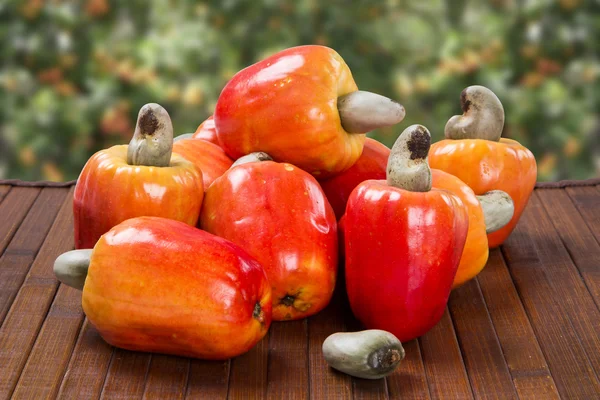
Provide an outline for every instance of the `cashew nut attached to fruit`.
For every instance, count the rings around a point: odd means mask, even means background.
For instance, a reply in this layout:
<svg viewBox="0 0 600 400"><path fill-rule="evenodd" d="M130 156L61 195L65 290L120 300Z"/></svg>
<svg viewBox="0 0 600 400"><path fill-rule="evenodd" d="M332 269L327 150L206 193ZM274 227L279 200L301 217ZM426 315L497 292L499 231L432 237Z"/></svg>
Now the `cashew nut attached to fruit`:
<svg viewBox="0 0 600 400"><path fill-rule="evenodd" d="M486 233L492 233L502 228L512 219L514 212L514 204L512 199L508 193L500 190L493 190L481 195L477 196L483 211L486 228Z"/></svg>
<svg viewBox="0 0 600 400"><path fill-rule="evenodd" d="M463 114L454 116L449 119L445 127L445 137L448 139L483 139L493 141L499 141L503 130L505 116L502 104L496 95L489 89L483 86L474 85L468 87L462 91L460 98Z"/></svg>
<svg viewBox="0 0 600 400"><path fill-rule="evenodd" d="M431 136L427 128L421 125L416 124L410 126L403 131L394 144L391 150L387 166L387 183L392 186L415 192L426 192L431 190L432 184L431 170L429 166L427 157L431 143Z"/></svg>
<svg viewBox="0 0 600 400"><path fill-rule="evenodd" d="M170 117L166 110L158 104L154 103L150 103L145 105L140 109L133 137L129 144L127 154L127 162L131 165L138 165L162 167L169 166L171 158L173 143L173 129Z"/></svg>
<svg viewBox="0 0 600 400"><path fill-rule="evenodd" d="M375 129L394 125L402 121L405 115L405 110L402 105L386 97L373 93L365 91L355 91L339 97L337 103L339 113L342 126L344 130L350 133L363 133L371 131Z"/></svg>

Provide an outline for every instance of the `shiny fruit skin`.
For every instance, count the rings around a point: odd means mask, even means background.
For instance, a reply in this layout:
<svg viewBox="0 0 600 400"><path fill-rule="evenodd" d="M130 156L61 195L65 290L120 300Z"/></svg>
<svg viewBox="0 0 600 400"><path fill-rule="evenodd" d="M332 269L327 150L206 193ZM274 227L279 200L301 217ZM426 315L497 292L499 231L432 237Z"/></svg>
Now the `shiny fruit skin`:
<svg viewBox="0 0 600 400"><path fill-rule="evenodd" d="M488 243L483 212L480 204L476 196L469 186L456 177L443 171L432 169L432 184L434 188L450 191L459 198L467 208L469 223L468 232L465 245L454 281L453 288L457 287L476 276L485 266L489 255Z"/></svg>
<svg viewBox="0 0 600 400"><path fill-rule="evenodd" d="M96 153L88 160L79 177L75 188L73 200L75 243L76 249L93 248L100 236L127 219L140 216L157 216L180 221L195 226L198 219L203 198L202 172L193 164L177 154L172 154L170 167L135 166L127 164L127 145L119 145Z"/></svg>
<svg viewBox="0 0 600 400"><path fill-rule="evenodd" d="M362 182L369 179L380 180L386 178L386 170L390 149L381 143L371 138L366 138L362 154L353 166L346 170L328 179L319 181L320 184L335 212L338 219L342 217L345 212L347 201L351 193L356 186Z"/></svg>
<svg viewBox="0 0 600 400"><path fill-rule="evenodd" d="M411 340L424 334L440 320L444 312L465 242L468 228L467 210L458 197L445 190L432 189L428 192L412 192L388 186L385 181L370 180L360 184L351 194L344 219L345 231L345 271L346 287L351 308L355 316L368 329L382 329L390 332L403 342Z"/></svg>
<svg viewBox="0 0 600 400"><path fill-rule="evenodd" d="M507 225L499 230L488 235L488 244L490 248L495 248L502 244L510 234L516 225L530 197L535 185L537 174L537 166L533 154L526 148L514 140L503 138L498 142L479 139L443 140L432 145L429 154L429 163L432 168L439 169L456 176L469 186L477 196L492 190L502 190L510 195L514 203L515 208L513 217Z"/></svg>
<svg viewBox="0 0 600 400"><path fill-rule="evenodd" d="M174 143L173 148L173 152L177 153L196 165L202 172L204 188L208 188L212 182L230 168L233 162L219 146L207 141L192 138L180 140Z"/></svg>
<svg viewBox="0 0 600 400"><path fill-rule="evenodd" d="M202 123L198 126L192 138L204 140L212 143L216 145L220 146L217 136L214 120L213 116L210 116Z"/></svg>
<svg viewBox="0 0 600 400"><path fill-rule="evenodd" d="M214 182L207 190L200 218L200 225L202 229L232 241L237 244L258 260L265 269L272 287L273 297L273 320L286 320L303 318L315 314L326 306L330 300L335 286L337 267L337 228L335 216L318 183L310 174L290 164L270 161L263 161L244 164L234 167Z"/></svg>
<svg viewBox="0 0 600 400"><path fill-rule="evenodd" d="M91 323L109 344L129 350L153 352L209 359L227 359L247 352L267 333L271 320L271 291L263 268L244 251L230 242L180 222L156 217L141 217L128 220L118 225L101 238L94 249L82 296L83 310Z"/></svg>
<svg viewBox="0 0 600 400"><path fill-rule="evenodd" d="M259 151L266 152L276 161L291 163L319 178L323 178L334 175L352 166L360 156L365 138L365 134L349 134L342 127L337 106L337 97L358 90L350 70L340 55L329 47L310 45L286 49L237 73L224 88L217 102L214 117L218 138L221 146L233 160L249 153Z"/></svg>

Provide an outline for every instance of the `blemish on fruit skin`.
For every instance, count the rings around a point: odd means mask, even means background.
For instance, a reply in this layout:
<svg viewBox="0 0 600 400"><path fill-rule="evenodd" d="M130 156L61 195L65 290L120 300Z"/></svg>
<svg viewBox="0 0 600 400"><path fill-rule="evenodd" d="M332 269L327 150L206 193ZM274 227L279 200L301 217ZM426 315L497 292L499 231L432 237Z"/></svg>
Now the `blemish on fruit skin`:
<svg viewBox="0 0 600 400"><path fill-rule="evenodd" d="M288 171L292 171L295 169L289 164L285 164L284 169Z"/></svg>
<svg viewBox="0 0 600 400"><path fill-rule="evenodd" d="M304 191L304 195L307 196L308 194L308 192L306 191Z"/></svg>

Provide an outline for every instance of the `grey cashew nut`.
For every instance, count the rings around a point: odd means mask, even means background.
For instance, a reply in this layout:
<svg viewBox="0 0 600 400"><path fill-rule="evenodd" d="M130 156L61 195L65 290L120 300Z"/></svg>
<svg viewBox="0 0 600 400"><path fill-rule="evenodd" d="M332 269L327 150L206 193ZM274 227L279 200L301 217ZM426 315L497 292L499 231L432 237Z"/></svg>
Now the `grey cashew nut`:
<svg viewBox="0 0 600 400"><path fill-rule="evenodd" d="M128 164L133 165L164 167L169 166L172 152L173 142L173 129L171 120L167 111L161 105L154 103L150 103L145 105L140 109L133 137L128 146L127 159Z"/></svg>
<svg viewBox="0 0 600 400"><path fill-rule="evenodd" d="M421 125L416 124L410 126L403 131L394 144L391 150L387 166L387 181L388 185L415 192L426 192L431 190L432 182L431 171L428 162L428 154L431 143L431 136L427 128Z"/></svg>
<svg viewBox="0 0 600 400"><path fill-rule="evenodd" d="M483 139L493 141L499 141L502 133L505 118L503 106L498 97L489 89L483 86L476 85L468 87L462 91L460 98L463 114L454 116L449 119L445 127L445 137L449 139Z"/></svg>
<svg viewBox="0 0 600 400"><path fill-rule="evenodd" d="M356 91L339 97L337 103L338 110L342 126L347 133L365 133L375 129L394 125L402 121L405 115L405 110L402 105L386 97L373 93L365 91Z"/></svg>
<svg viewBox="0 0 600 400"><path fill-rule="evenodd" d="M486 228L486 233L491 233L500 229L510 222L514 214L514 202L508 193L500 190L493 190L482 195L477 196L483 211Z"/></svg>
<svg viewBox="0 0 600 400"><path fill-rule="evenodd" d="M74 250L61 254L55 261L53 270L55 275L59 281L69 286L79 290L83 290L88 271L88 270L93 249L83 249L81 250Z"/></svg>
<svg viewBox="0 0 600 400"><path fill-rule="evenodd" d="M266 161L271 161L273 160L267 153L263 152L253 152L239 158L231 165L230 169L236 167L236 166L248 163Z"/></svg>
<svg viewBox="0 0 600 400"><path fill-rule="evenodd" d="M352 376L368 379L379 379L391 374L398 366L405 356L405 352L399 340L392 334L386 331L373 329L357 332L342 332L333 334L326 338L322 346L323 355L327 363L333 368Z"/></svg>

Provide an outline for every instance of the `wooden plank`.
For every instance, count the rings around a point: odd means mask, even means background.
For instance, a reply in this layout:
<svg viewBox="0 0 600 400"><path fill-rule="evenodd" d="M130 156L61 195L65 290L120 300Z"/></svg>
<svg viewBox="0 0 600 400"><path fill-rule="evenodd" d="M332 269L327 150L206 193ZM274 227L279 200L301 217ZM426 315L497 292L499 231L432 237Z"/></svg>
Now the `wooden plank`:
<svg viewBox="0 0 600 400"><path fill-rule="evenodd" d="M29 324L37 331L44 317L42 311L47 309L47 304L52 303L23 370L13 397L33 398L54 397L61 382L63 373L72 351L83 316L81 308L81 292L62 285L57 291L58 283L53 274L51 266L55 258L60 254L73 248L72 188L64 202L42 248L25 281L23 288L30 288L35 291L35 297L45 305L40 308L38 318L35 324ZM53 365L52 370L48 369L48 365ZM55 293L56 297L51 301Z"/></svg>
<svg viewBox="0 0 600 400"><path fill-rule="evenodd" d="M449 301L449 308L454 324L475 398L494 398L503 399L518 398L498 340L477 281L472 280L452 291Z"/></svg>
<svg viewBox="0 0 600 400"><path fill-rule="evenodd" d="M454 329L448 310L447 309L439 323L425 335L419 339L423 359L430 393L433 398L441 398L445 397L452 398L468 399L473 398L471 388Z"/></svg>
<svg viewBox="0 0 600 400"><path fill-rule="evenodd" d="M506 361L519 397L523 399L539 397L546 399L555 399L559 398L557 389L530 323L510 276L499 249L490 250L490 255L487 265L477 277Z"/></svg>
<svg viewBox="0 0 600 400"><path fill-rule="evenodd" d="M77 290L60 284L59 289L36 340L30 355L18 381L13 398L31 399L54 398L58 391L68 362L74 347L83 319L83 313L81 309L81 292Z"/></svg>
<svg viewBox="0 0 600 400"><path fill-rule="evenodd" d="M7 305L9 301L13 304L7 314L4 310L2 316L7 316L0 329L0 383L0 397L9 396L13 391L44 319L56 290L55 286L39 278L35 273L42 268L47 269L49 264L54 261L57 246L66 241L59 236L49 236L40 250L22 287L18 291L16 296L10 291L13 287L5 284L14 280L9 275L3 274L5 280L2 284L2 297ZM53 189L50 198L45 194L39 198L50 200L46 205L36 205L22 226L0 261L0 266L8 271L11 267L22 275L28 272L21 269L29 268L31 256L25 256L25 254L37 252L39 235L32 231L36 225L41 232L45 233L58 209L55 196L60 195L63 201L61 220L57 219L50 230L51 234L60 235L66 213L71 214L69 203L69 197L65 198L66 189ZM13 260L14 266L4 262L8 259L12 259L11 254L18 254L18 250L23 250L24 254ZM39 208L43 208L48 215L44 216L39 215ZM54 278L49 278L50 282L54 283ZM30 243L27 238L32 238ZM12 294L11 298L7 297Z"/></svg>
<svg viewBox="0 0 600 400"><path fill-rule="evenodd" d="M228 397L231 399L262 399L266 397L267 381L267 373L269 342L269 332L265 337L247 353L231 360L231 365Z"/></svg>
<svg viewBox="0 0 600 400"><path fill-rule="evenodd" d="M535 232L539 223L540 205L531 201L522 215L521 220L502 248L511 275L542 350L559 393L563 398L594 398L600 390L600 384L582 344L571 322L565 303L574 299L566 299L562 292L550 283L552 273L555 268L552 254L542 260L542 253L539 249L549 232L543 230L539 235ZM580 312L575 313L578 317Z"/></svg>
<svg viewBox="0 0 600 400"><path fill-rule="evenodd" d="M530 198L531 212L526 221L526 226L531 238L537 247L540 258L545 267L550 283L554 289L555 296L562 299L561 303L570 319L571 323L577 334L597 375L600 376L600 328L600 312L574 263L564 245L549 216L546 212L537 194L537 192ZM592 267L597 270L598 266Z"/></svg>
<svg viewBox="0 0 600 400"><path fill-rule="evenodd" d="M267 399L309 399L308 356L308 322L306 318L302 320L272 323L270 330L268 368Z"/></svg>
<svg viewBox="0 0 600 400"><path fill-rule="evenodd" d="M192 359L190 365L190 367L187 390L186 399L226 399L229 385L230 361L207 361Z"/></svg>
<svg viewBox="0 0 600 400"><path fill-rule="evenodd" d="M406 355L398 369L391 375L386 378L387 382L390 399L407 399L422 400L430 399L430 394L424 365L419 345L419 341L415 339L407 343L403 343Z"/></svg>
<svg viewBox="0 0 600 400"><path fill-rule="evenodd" d="M149 369L151 358L150 353L137 352L116 348L115 349L107 374L104 386L102 390L102 399L121 399L142 398L145 387L146 379Z"/></svg>
<svg viewBox="0 0 600 400"><path fill-rule="evenodd" d="M11 241L0 258L0 325L1 325L38 252L57 214L67 195L68 189L52 188L44 188L39 195Z"/></svg>
<svg viewBox="0 0 600 400"><path fill-rule="evenodd" d="M8 185L0 185L0 204L2 201L10 190L11 190L12 186Z"/></svg>
<svg viewBox="0 0 600 400"><path fill-rule="evenodd" d="M34 202L41 190L38 188L27 188L15 187L10 190L0 205L0 254L3 252Z"/></svg>
<svg viewBox="0 0 600 400"><path fill-rule="evenodd" d="M566 191L548 189L544 190L537 190L536 193L541 201L553 225L568 253L572 261L576 266L595 302L597 307L600 307L600 244L595 238L582 216L574 205ZM595 213L600 215L600 192L597 207Z"/></svg>
<svg viewBox="0 0 600 400"><path fill-rule="evenodd" d="M190 362L189 358L179 357L153 353L148 373L143 399L148 400L157 399L155 400L170 399L183 399L185 395Z"/></svg>
<svg viewBox="0 0 600 400"><path fill-rule="evenodd" d="M582 216L588 227L594 235L597 241L600 242L600 186L588 186L584 187L569 187L565 189L568 194Z"/></svg>
<svg viewBox="0 0 600 400"><path fill-rule="evenodd" d="M314 399L339 399L348 400L352 398L352 384L350 376L337 371L328 366L323 356L322 349L322 345L326 338L330 335L337 332L343 332L347 330L344 317L348 309L348 305L343 296L344 286L344 282L340 280L336 288L331 302L323 311L309 318L308 324L309 342L309 347L308 351L309 361L310 397Z"/></svg>
<svg viewBox="0 0 600 400"><path fill-rule="evenodd" d="M114 348L104 341L94 327L90 324L86 318L84 322L59 391L58 398L63 399L84 399L99 398L102 390L108 368Z"/></svg>

